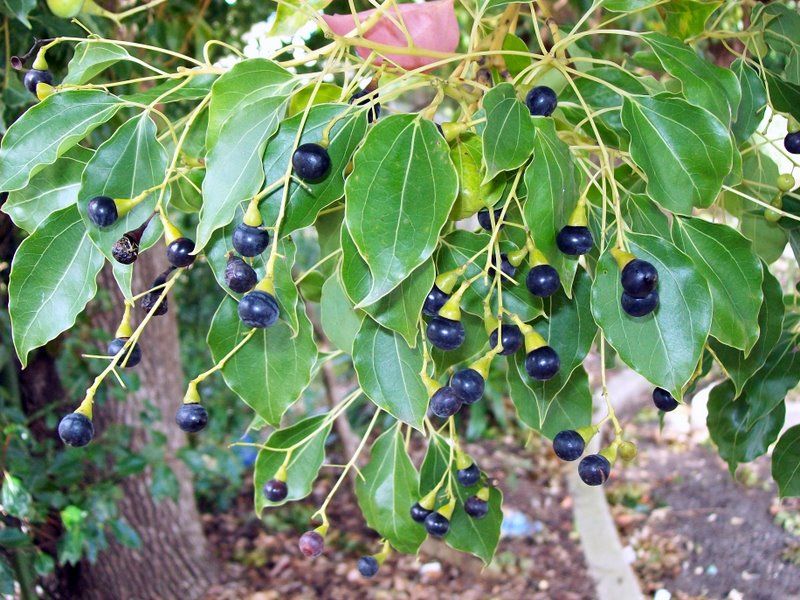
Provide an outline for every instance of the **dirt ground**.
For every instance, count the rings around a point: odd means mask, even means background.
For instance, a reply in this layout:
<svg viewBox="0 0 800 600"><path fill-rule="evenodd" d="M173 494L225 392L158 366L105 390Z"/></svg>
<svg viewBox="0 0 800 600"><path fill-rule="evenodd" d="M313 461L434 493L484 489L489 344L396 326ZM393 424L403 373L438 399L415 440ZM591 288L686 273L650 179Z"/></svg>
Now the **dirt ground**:
<svg viewBox="0 0 800 600"><path fill-rule="evenodd" d="M572 523L571 503L562 474L572 466L559 463L547 446L535 441L526 449L510 438L471 446L469 451L504 491L506 518L515 535L502 538L494 563L484 570L480 561L454 552L439 542L425 542L418 557L393 555L373 580L363 580L354 567L360 554L377 552L377 536L362 524L352 493L342 490L332 504L330 531L325 554L309 563L297 550L297 537L331 485L331 470L307 501L270 513L262 523L253 516L250 489L244 489L235 509L227 514L205 516L206 530L225 568L226 582L209 592L208 598L262 600L296 598L384 598L535 599L582 600L596 597ZM691 441L693 436L667 431L660 433L655 411L646 411L629 424L627 432L638 440L640 455L633 465L617 468L606 489L628 558L632 561L644 593L651 597L657 590L667 590L675 599L787 599L800 597L800 502L777 500L775 487L769 480L769 459L740 468L735 481L711 448Z"/></svg>

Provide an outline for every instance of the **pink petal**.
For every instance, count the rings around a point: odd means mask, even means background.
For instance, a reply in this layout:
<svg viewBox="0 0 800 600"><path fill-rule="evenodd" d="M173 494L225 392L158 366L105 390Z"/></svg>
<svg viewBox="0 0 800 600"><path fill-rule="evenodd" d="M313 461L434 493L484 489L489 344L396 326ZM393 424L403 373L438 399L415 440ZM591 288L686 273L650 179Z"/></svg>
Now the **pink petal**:
<svg viewBox="0 0 800 600"><path fill-rule="evenodd" d="M416 48L448 53L455 51L459 41L459 30L454 8L454 0L437 0L424 3L404 3L391 8L370 30L362 35L365 39L389 46L400 47L408 47L406 36L400 28L392 22L391 18L404 23ZM441 59L429 56L416 56L401 54L385 54L389 60L407 70L418 68ZM333 32L339 35L347 34L357 26L352 13L343 15L323 15L324 19ZM375 9L357 13L359 21L363 23L374 13ZM357 47L358 54L364 59L373 51L369 48ZM383 57L377 57L374 64L379 65L383 62Z"/></svg>

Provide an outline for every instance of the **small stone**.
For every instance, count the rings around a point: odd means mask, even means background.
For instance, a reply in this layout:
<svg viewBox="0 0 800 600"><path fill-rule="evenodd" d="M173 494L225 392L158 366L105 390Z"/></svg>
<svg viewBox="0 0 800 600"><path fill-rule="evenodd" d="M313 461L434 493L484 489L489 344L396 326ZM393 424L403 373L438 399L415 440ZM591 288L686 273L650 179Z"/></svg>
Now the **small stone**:
<svg viewBox="0 0 800 600"><path fill-rule="evenodd" d="M434 583L440 580L443 574L442 565L437 561L433 562L422 564L419 570L422 583L427 584Z"/></svg>

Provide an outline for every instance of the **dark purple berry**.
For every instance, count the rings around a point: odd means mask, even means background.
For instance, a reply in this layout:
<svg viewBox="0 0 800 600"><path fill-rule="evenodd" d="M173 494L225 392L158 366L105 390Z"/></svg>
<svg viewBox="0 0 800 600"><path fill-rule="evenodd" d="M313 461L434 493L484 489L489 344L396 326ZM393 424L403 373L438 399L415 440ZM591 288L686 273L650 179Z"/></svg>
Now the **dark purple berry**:
<svg viewBox="0 0 800 600"><path fill-rule="evenodd" d="M467 405L473 404L478 401L482 397L485 387L485 381L482 375L477 371L471 368L467 368L457 372L453 376L450 385Z"/></svg>
<svg viewBox="0 0 800 600"><path fill-rule="evenodd" d="M283 481L276 479L271 479L264 485L263 489L265 497L271 502L280 502L286 499L288 492L288 487L285 481Z"/></svg>
<svg viewBox="0 0 800 600"><path fill-rule="evenodd" d="M450 296L441 290L435 285L434 285L427 296L423 305L423 314L433 317L437 316L439 311L444 305Z"/></svg>
<svg viewBox="0 0 800 600"><path fill-rule="evenodd" d="M476 484L480 478L480 470L477 465L473 462L470 466L464 469L459 469L457 472L457 480L463 487L470 487Z"/></svg>
<svg viewBox="0 0 800 600"><path fill-rule="evenodd" d="M511 355L517 352L522 345L523 341L523 336L518 326L513 324L502 324L502 346L501 355ZM490 347L495 348L498 343L498 331L496 328L490 335Z"/></svg>
<svg viewBox="0 0 800 600"><path fill-rule="evenodd" d="M629 315L633 317L640 317L648 315L656 309L659 303L659 296L658 292L654 290L642 298L635 297L623 292L621 296L621 305L624 311Z"/></svg>
<svg viewBox="0 0 800 600"><path fill-rule="evenodd" d="M118 213L116 205L112 198L105 196L98 196L91 199L88 204L87 211L88 217L91 222L97 226L102 228L109 227L118 220Z"/></svg>
<svg viewBox="0 0 800 600"><path fill-rule="evenodd" d="M429 406L431 413L440 418L448 418L454 415L460 410L462 403L462 399L453 388L449 386L445 386L438 389L431 398Z"/></svg>
<svg viewBox="0 0 800 600"><path fill-rule="evenodd" d="M357 566L359 573L366 578L370 578L377 574L379 567L378 561L372 556L362 556L358 561Z"/></svg>
<svg viewBox="0 0 800 600"><path fill-rule="evenodd" d="M791 132L786 135L784 139L784 146L787 151L792 154L800 154L800 130L795 132Z"/></svg>
<svg viewBox="0 0 800 600"><path fill-rule="evenodd" d="M437 348L447 351L456 349L465 341L465 331L462 323L442 317L436 317L429 322L426 331L427 337L431 344Z"/></svg>
<svg viewBox="0 0 800 600"><path fill-rule="evenodd" d="M532 351L526 356L525 367L528 374L534 379L542 381L550 379L556 375L560 368L560 358L553 348L549 346L543 346Z"/></svg>
<svg viewBox="0 0 800 600"><path fill-rule="evenodd" d="M610 474L611 466L607 458L599 454L593 454L583 458L579 464L578 471L581 480L586 484L592 486L602 485L608 478Z"/></svg>
<svg viewBox="0 0 800 600"><path fill-rule="evenodd" d="M279 314L279 309L277 301L271 294L261 291L254 291L246 294L240 301L238 307L238 313L240 318L245 325L256 328L264 328L272 326L277 322Z"/></svg>
<svg viewBox="0 0 800 600"><path fill-rule="evenodd" d="M546 264L541 264L531 268L526 277L526 286L533 295L539 297L548 297L555 293L560 287L560 278L557 270L550 265Z"/></svg>
<svg viewBox="0 0 800 600"><path fill-rule="evenodd" d="M111 252L114 259L121 264L127 265L135 262L138 257L139 247L139 243L126 233L120 239L116 241L112 247Z"/></svg>
<svg viewBox="0 0 800 600"><path fill-rule="evenodd" d="M26 73L23 79L23 84L33 95L37 95L37 87L40 82L52 86L53 80L52 74L47 70L32 69Z"/></svg>
<svg viewBox="0 0 800 600"><path fill-rule="evenodd" d="M679 404L677 400L673 397L671 393L660 387L656 387L653 391L652 397L655 405L660 411L669 412L677 408Z"/></svg>
<svg viewBox="0 0 800 600"><path fill-rule="evenodd" d="M377 91L368 89L365 88L353 94L348 102L351 104L355 104L361 106L372 105L368 111L367 114L368 123L372 123L380 117L381 105L377 100L378 96Z"/></svg>
<svg viewBox="0 0 800 600"><path fill-rule="evenodd" d="M554 90L546 86L536 86L530 90L526 96L525 102L532 116L549 116L553 113L557 106L557 96Z"/></svg>
<svg viewBox="0 0 800 600"><path fill-rule="evenodd" d="M587 253L594 247L594 241L590 230L584 226L568 226L562 228L558 233L556 239L557 246L562 253L573 256L579 256Z"/></svg>
<svg viewBox="0 0 800 600"><path fill-rule="evenodd" d="M81 447L87 445L92 439L94 434L93 421L81 413L73 412L62 418L58 427L58 433L63 443L75 447Z"/></svg>
<svg viewBox="0 0 800 600"><path fill-rule="evenodd" d="M240 293L245 293L251 290L256 285L258 277L256 272L253 267L237 256L231 255L228 259L224 274L225 283L233 292Z"/></svg>
<svg viewBox="0 0 800 600"><path fill-rule="evenodd" d="M583 438L577 431L571 430L565 430L557 433L553 440L553 448L556 455L561 459L567 461L573 461L578 459L582 455L585 448L585 442Z"/></svg>
<svg viewBox="0 0 800 600"><path fill-rule="evenodd" d="M450 524L449 520L438 512L431 512L426 518L424 522L425 527L428 534L435 537L440 538L445 536L449 530Z"/></svg>
<svg viewBox="0 0 800 600"><path fill-rule="evenodd" d="M488 209L481 209L477 214L478 223L484 230L488 231L492 231L492 217ZM493 212L494 222L499 223L502 212L502 209L494 209ZM504 227L501 223L500 228Z"/></svg>
<svg viewBox="0 0 800 600"><path fill-rule="evenodd" d="M473 495L466 500L464 504L464 509L468 516L475 519L481 519L488 514L488 502L485 501Z"/></svg>
<svg viewBox="0 0 800 600"><path fill-rule="evenodd" d="M422 523L424 522L426 518L432 511L423 507L418 503L415 503L410 510L410 516L415 522Z"/></svg>
<svg viewBox="0 0 800 600"><path fill-rule="evenodd" d="M308 558L315 558L322 554L324 547L324 538L317 531L308 531L301 536L298 543L299 548L303 555Z"/></svg>
<svg viewBox="0 0 800 600"><path fill-rule="evenodd" d="M260 255L268 246L270 241L270 237L267 230L259 227L255 227L240 223L235 229L232 236L232 243L235 250L241 255L247 257L254 257Z"/></svg>
<svg viewBox="0 0 800 600"><path fill-rule="evenodd" d="M331 164L331 160L327 150L319 144L311 143L307 143L298 147L293 154L292 159L292 165L295 172L301 180L311 183L318 182L324 179L330 170Z"/></svg>
<svg viewBox="0 0 800 600"><path fill-rule="evenodd" d="M181 430L188 433L196 433L204 429L208 421L208 414L205 408L199 403L194 402L192 403L183 403L176 413L175 421Z"/></svg>
<svg viewBox="0 0 800 600"><path fill-rule="evenodd" d="M515 277L516 271L516 267L509 261L506 253L502 253L500 257L501 259L501 272L511 278ZM490 278L494 278L496 274L495 266L493 265L488 268L488 275Z"/></svg>
<svg viewBox="0 0 800 600"><path fill-rule="evenodd" d="M194 243L190 238L181 237L170 243L167 248L167 261L173 266L179 268L187 267L194 262L195 257L192 253L195 247Z"/></svg>
<svg viewBox="0 0 800 600"><path fill-rule="evenodd" d="M128 338L115 338L108 344L107 353L110 356L115 356L122 351L123 355L117 364L124 368L129 368L134 367L141 362L142 354L139 345L134 343L132 347L124 347Z"/></svg>
<svg viewBox="0 0 800 600"><path fill-rule="evenodd" d="M646 296L655 289L658 282L658 273L655 267L649 262L639 259L633 259L626 264L621 273L621 284L625 292L629 295L638 298L642 298Z"/></svg>

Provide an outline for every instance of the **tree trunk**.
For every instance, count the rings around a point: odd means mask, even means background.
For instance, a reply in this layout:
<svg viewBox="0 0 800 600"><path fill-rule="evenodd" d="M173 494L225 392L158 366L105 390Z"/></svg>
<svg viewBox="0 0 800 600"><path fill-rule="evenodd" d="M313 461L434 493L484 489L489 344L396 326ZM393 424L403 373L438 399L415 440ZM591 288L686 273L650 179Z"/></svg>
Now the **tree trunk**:
<svg viewBox="0 0 800 600"><path fill-rule="evenodd" d="M178 501L166 500L154 501L150 495L151 477L149 472L122 481L123 495L119 505L121 514L140 536L143 545L136 551L113 542L94 564L81 564L76 593L84 599L121 598L143 600L169 598L193 599L200 597L209 586L218 580L219 570L205 540L194 498L189 470L176 456L176 451L186 443L186 437L175 424L174 415L183 397L184 378L180 362L175 303L170 299L171 307L166 315L152 318L140 340L143 353L142 362L135 368L141 383L139 390L128 394L123 401L110 400L96 407L94 418L96 434L101 436L109 423L124 424L132 429L132 449L139 449L149 442L151 431L141 425L140 415L149 403L161 412L161 417L152 425L167 436L166 459L178 481L180 490ZM166 268L163 245L143 254L135 264L133 290L147 290L156 276ZM122 315L122 300L109 268L101 273L100 286L114 291L115 307L113 311L96 315L92 321L112 336ZM135 312L136 322L144 317L138 306Z"/></svg>

